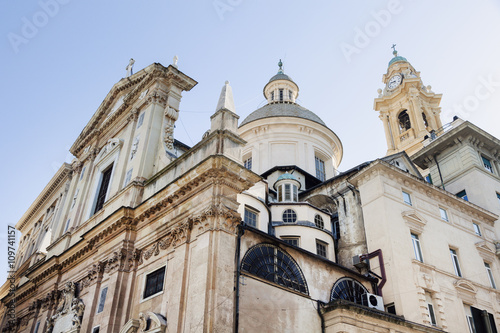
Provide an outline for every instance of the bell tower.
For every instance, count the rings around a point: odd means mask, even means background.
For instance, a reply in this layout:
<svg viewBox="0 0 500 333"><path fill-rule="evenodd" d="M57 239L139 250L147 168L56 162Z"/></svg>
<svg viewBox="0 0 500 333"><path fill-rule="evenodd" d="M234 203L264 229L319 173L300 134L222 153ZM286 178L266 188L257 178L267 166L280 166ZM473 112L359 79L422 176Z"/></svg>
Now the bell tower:
<svg viewBox="0 0 500 333"><path fill-rule="evenodd" d="M384 89L378 89L378 97L374 101L374 110L379 112L379 117L383 123L388 147L387 156L404 150L410 156L422 148L422 142L426 136L434 136L442 126L440 116L441 110L439 106L442 95L436 94L431 90L431 86L424 86L420 76L420 72L416 71L406 58L399 56L393 44L393 58L389 61L387 72L382 76L382 81L385 85Z"/></svg>

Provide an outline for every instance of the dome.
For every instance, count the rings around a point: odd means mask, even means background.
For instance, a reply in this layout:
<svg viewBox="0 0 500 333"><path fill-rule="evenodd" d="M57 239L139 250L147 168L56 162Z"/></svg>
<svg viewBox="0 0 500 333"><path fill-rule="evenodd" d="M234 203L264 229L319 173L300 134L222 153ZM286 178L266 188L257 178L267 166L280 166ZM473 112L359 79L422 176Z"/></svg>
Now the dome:
<svg viewBox="0 0 500 333"><path fill-rule="evenodd" d="M390 66L394 63L399 62L407 62L407 59L401 56L396 56L392 58L389 63L388 66Z"/></svg>
<svg viewBox="0 0 500 333"><path fill-rule="evenodd" d="M268 81L271 82L277 80L287 80L293 82L294 82L291 78L291 77L283 73L279 73L275 75Z"/></svg>
<svg viewBox="0 0 500 333"><path fill-rule="evenodd" d="M287 172L279 176L276 182L283 180L293 180L298 181L296 177L294 175Z"/></svg>
<svg viewBox="0 0 500 333"><path fill-rule="evenodd" d="M240 127L256 120L274 117L293 117L305 119L315 122L327 127L325 123L313 112L297 104L293 103L272 103L264 106L256 110L246 117L240 125Z"/></svg>

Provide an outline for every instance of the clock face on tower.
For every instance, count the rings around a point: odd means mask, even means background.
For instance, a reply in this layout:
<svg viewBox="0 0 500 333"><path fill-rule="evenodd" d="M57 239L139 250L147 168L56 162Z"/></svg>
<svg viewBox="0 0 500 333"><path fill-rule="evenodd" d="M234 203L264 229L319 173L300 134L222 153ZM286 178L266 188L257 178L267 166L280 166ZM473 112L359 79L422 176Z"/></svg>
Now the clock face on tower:
<svg viewBox="0 0 500 333"><path fill-rule="evenodd" d="M397 86L401 84L402 79L401 75L397 74L393 76L392 76L387 85L389 89L393 89L397 87Z"/></svg>

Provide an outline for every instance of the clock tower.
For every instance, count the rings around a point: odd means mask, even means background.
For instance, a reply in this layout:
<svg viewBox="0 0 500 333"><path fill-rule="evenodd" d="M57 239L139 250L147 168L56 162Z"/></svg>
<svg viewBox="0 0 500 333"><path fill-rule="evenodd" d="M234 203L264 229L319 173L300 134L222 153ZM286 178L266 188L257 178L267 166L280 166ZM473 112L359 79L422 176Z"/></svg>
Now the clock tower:
<svg viewBox="0 0 500 333"><path fill-rule="evenodd" d="M389 61L387 72L382 76L382 81L385 85L384 89L378 89L378 97L374 102L374 110L379 112L379 117L383 123L388 147L387 156L404 150L410 156L422 148L422 142L426 136L434 136L442 126L439 115L441 111L439 106L442 95L436 94L431 90L431 86L424 86L420 76L420 72L416 71L406 58L399 56L393 44L393 58Z"/></svg>

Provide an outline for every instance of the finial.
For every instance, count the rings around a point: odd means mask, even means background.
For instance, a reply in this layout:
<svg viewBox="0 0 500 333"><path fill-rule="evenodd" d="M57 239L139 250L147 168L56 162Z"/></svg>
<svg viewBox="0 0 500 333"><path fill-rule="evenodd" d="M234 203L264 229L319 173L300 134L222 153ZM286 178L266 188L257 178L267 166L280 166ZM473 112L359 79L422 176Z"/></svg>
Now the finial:
<svg viewBox="0 0 500 333"><path fill-rule="evenodd" d="M127 73L127 77L131 76L133 73L133 66L135 62L135 61L132 57L129 61L129 63L126 68Z"/></svg>
<svg viewBox="0 0 500 333"><path fill-rule="evenodd" d="M226 85L229 85L230 83L227 79L225 82Z"/></svg>
<svg viewBox="0 0 500 333"><path fill-rule="evenodd" d="M396 46L396 44L393 44L391 48L393 49L393 54L396 58L398 52L397 51L395 48Z"/></svg>
<svg viewBox="0 0 500 333"><path fill-rule="evenodd" d="M278 63L279 69L278 74L283 74L283 67L282 69L283 64L281 60L281 58Z"/></svg>
<svg viewBox="0 0 500 333"><path fill-rule="evenodd" d="M177 55L176 54L173 58L173 63L172 65L176 68L178 68L177 62L178 64L178 59L179 59Z"/></svg>

